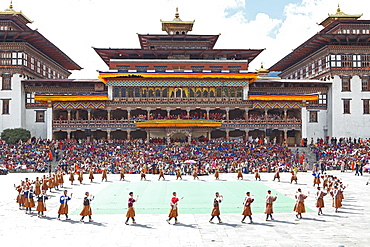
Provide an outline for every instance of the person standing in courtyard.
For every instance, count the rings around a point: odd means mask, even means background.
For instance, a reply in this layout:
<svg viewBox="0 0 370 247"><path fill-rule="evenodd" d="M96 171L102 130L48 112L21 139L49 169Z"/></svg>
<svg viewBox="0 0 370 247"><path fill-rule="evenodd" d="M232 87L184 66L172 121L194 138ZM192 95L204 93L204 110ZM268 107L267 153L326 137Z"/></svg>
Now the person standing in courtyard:
<svg viewBox="0 0 370 247"><path fill-rule="evenodd" d="M159 168L159 175L158 182L162 177L164 181L165 180L164 175L164 170L162 164Z"/></svg>
<svg viewBox="0 0 370 247"><path fill-rule="evenodd" d="M290 181L291 185L294 180L297 185L297 172L292 168L291 167L290 173L292 174L291 177L291 183Z"/></svg>
<svg viewBox="0 0 370 247"><path fill-rule="evenodd" d="M146 176L145 172L146 170L144 166L140 169L140 172L141 180L144 180L142 179L146 180Z"/></svg>
<svg viewBox="0 0 370 247"><path fill-rule="evenodd" d="M125 179L125 171L124 167L120 167L119 171L120 169L120 181L124 181Z"/></svg>
<svg viewBox="0 0 370 247"><path fill-rule="evenodd" d="M261 180L259 170L257 167L254 169L255 176L255 180L259 179L260 182Z"/></svg>
<svg viewBox="0 0 370 247"><path fill-rule="evenodd" d="M93 182L94 176L94 171L91 167L89 170L89 177L91 184Z"/></svg>
<svg viewBox="0 0 370 247"><path fill-rule="evenodd" d="M335 209L336 214L337 213L339 208L342 207L342 199L343 195L342 194L342 190L338 188L339 187L335 185L333 190L330 191L331 197L332 195L333 201L332 205Z"/></svg>
<svg viewBox="0 0 370 247"><path fill-rule="evenodd" d="M323 197L327 195L327 192L322 191L320 187L317 187L316 198L316 206L318 209L318 215L322 215L323 214L322 209L324 206L324 202Z"/></svg>
<svg viewBox="0 0 370 247"><path fill-rule="evenodd" d="M250 197L250 192L247 192L243 202L244 208L242 215L244 216L241 222L241 223L245 223L245 220L247 216L249 217L250 221L250 223L253 223L252 218L251 204L254 202L254 198Z"/></svg>
<svg viewBox="0 0 370 247"><path fill-rule="evenodd" d="M103 182L104 178L107 183L107 168L105 167L103 167L102 172L102 182Z"/></svg>
<svg viewBox="0 0 370 247"><path fill-rule="evenodd" d="M24 192L25 197L25 201L24 206L26 210L25 214L26 213L27 214L28 212L28 210L30 214L31 212L32 207L35 207L34 199L33 199L35 194L34 193L32 185L31 187L30 187L26 185Z"/></svg>
<svg viewBox="0 0 370 247"><path fill-rule="evenodd" d="M240 177L242 181L243 179L242 168L240 165L237 169L238 173L237 172L237 177L238 181Z"/></svg>
<svg viewBox="0 0 370 247"><path fill-rule="evenodd" d="M307 196L303 194L300 188L299 188L295 196L296 200L295 206L294 207L294 211L297 212L296 217L298 218L302 218L302 213L303 213L307 212L305 210L304 200L308 197Z"/></svg>
<svg viewBox="0 0 370 247"><path fill-rule="evenodd" d="M129 193L128 204L128 209L126 215L127 218L125 224L128 225L130 224L128 222L130 218L132 219L132 223L135 224L136 224L136 222L134 218L135 216L134 203L137 202L138 198L138 195L135 200L133 197L134 196L133 192L131 192Z"/></svg>
<svg viewBox="0 0 370 247"><path fill-rule="evenodd" d="M84 173L82 169L80 169L78 175L78 180L80 183L81 184L82 184L83 178L83 173Z"/></svg>
<svg viewBox="0 0 370 247"><path fill-rule="evenodd" d="M215 195L215 197L213 201L213 209L211 215L211 219L209 221L210 223L214 223L212 221L216 216L220 224L221 223L222 223L220 216L220 210L219 205L223 200L223 196L218 193L220 192L216 192Z"/></svg>
<svg viewBox="0 0 370 247"><path fill-rule="evenodd" d="M74 181L75 180L74 177L74 172L75 171L71 170L69 172L69 180L71 183L72 186Z"/></svg>
<svg viewBox="0 0 370 247"><path fill-rule="evenodd" d="M38 217L44 217L44 212L47 211L46 206L46 205L45 201L49 199L49 196L46 195L46 191L44 190L42 190L41 194L37 195L37 202L38 202L36 210L38 213Z"/></svg>
<svg viewBox="0 0 370 247"><path fill-rule="evenodd" d="M280 168L278 167L274 168L276 169L275 172L273 181L275 181L275 179L278 179L278 182L280 182Z"/></svg>
<svg viewBox="0 0 370 247"><path fill-rule="evenodd" d="M69 197L67 194L67 190L64 190L62 196L60 196L60 206L58 212L58 220L60 220L60 215L64 214L66 216L66 220L71 220L68 217L68 201L72 199L72 192Z"/></svg>
<svg viewBox="0 0 370 247"><path fill-rule="evenodd" d="M216 166L214 175L216 180L219 180L219 168L217 167Z"/></svg>
<svg viewBox="0 0 370 247"><path fill-rule="evenodd" d="M273 216L272 218L273 210L273 202L277 200L277 195L273 196L272 194L271 196L271 190L268 190L267 192L268 194L266 196L266 204L265 211L266 217L266 221L268 221L269 215L271 220L274 220Z"/></svg>
<svg viewBox="0 0 370 247"><path fill-rule="evenodd" d="M89 222L93 222L92 217L91 219L92 211L91 206L91 202L94 198L94 196L91 196L88 191L87 193L86 191L85 196L83 202L83 208L80 214L82 217L80 221L80 222L84 222L84 217L87 216L89 217Z"/></svg>
<svg viewBox="0 0 370 247"><path fill-rule="evenodd" d="M170 204L171 210L170 208L169 218L165 221L167 221L169 225L172 218L175 218L175 224L177 224L179 223L177 218L178 216L178 202L183 199L183 197L179 198L177 198L177 193L175 192L173 192L173 197L171 199Z"/></svg>
<svg viewBox="0 0 370 247"><path fill-rule="evenodd" d="M182 181L181 169L178 165L176 168L176 179L177 181L179 177Z"/></svg>
<svg viewBox="0 0 370 247"><path fill-rule="evenodd" d="M199 180L198 173L198 167L197 169L196 164L193 169L193 176L194 180L197 179Z"/></svg>

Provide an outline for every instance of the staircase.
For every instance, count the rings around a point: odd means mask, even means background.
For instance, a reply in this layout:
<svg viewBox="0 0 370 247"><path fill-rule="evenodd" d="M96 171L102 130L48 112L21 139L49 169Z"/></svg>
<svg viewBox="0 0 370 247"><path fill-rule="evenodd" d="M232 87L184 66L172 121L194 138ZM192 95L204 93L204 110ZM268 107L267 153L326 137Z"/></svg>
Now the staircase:
<svg viewBox="0 0 370 247"><path fill-rule="evenodd" d="M312 169L314 164L317 162L316 155L309 147L293 147L292 146L291 151L295 153L297 149L299 152L299 154L305 153L305 156L308 161L309 165L309 169Z"/></svg>

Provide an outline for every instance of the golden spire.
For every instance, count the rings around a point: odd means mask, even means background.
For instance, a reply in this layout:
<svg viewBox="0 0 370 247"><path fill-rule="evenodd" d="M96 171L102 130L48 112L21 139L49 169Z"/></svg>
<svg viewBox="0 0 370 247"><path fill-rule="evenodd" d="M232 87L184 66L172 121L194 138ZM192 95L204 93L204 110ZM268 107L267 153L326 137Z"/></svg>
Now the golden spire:
<svg viewBox="0 0 370 247"><path fill-rule="evenodd" d="M342 12L340 10L340 5L338 3L337 13L338 13Z"/></svg>
<svg viewBox="0 0 370 247"><path fill-rule="evenodd" d="M176 9L175 18L179 18L178 6L177 8L176 6Z"/></svg>
<svg viewBox="0 0 370 247"><path fill-rule="evenodd" d="M10 4L9 9L13 9L13 7L12 0L10 2Z"/></svg>

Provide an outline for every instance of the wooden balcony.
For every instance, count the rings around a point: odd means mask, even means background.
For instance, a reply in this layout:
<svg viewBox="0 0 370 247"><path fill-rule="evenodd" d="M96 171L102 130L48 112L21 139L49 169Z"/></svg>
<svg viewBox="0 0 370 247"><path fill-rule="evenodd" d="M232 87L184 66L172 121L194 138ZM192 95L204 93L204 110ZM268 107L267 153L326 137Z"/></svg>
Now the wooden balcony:
<svg viewBox="0 0 370 247"><path fill-rule="evenodd" d="M94 130L101 129L121 129L136 128L136 124L134 120L53 120L53 127L54 131L71 129L69 130L79 130L90 129ZM269 128L274 129L300 129L302 125L300 120L289 120L248 120L249 121L241 120L222 120L222 128L228 128L251 129L265 129Z"/></svg>
<svg viewBox="0 0 370 247"><path fill-rule="evenodd" d="M241 128L250 129L268 129L266 128L275 129L283 129L281 128L294 129L298 128L300 129L302 125L300 120L247 120L249 121L241 120L224 120L222 126L225 128L238 128L243 129Z"/></svg>

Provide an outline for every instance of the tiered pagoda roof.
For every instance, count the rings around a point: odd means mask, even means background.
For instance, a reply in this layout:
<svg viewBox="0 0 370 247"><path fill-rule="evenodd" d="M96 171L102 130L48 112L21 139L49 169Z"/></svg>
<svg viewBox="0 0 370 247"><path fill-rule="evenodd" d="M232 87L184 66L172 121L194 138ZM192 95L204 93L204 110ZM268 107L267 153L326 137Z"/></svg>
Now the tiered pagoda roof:
<svg viewBox="0 0 370 247"><path fill-rule="evenodd" d="M319 24L325 26L321 31L310 38L286 56L269 68L270 71L283 71L293 65L317 51L326 46L333 45L341 45L345 46L352 45L362 45L366 46L370 45L370 34L365 34L363 33L359 34L351 32L349 33L345 33L332 30L340 30L340 25L351 24L355 24L359 25L363 24L368 25L370 24L370 20L356 20L362 15L346 15L342 12L338 12L334 15L331 15Z"/></svg>
<svg viewBox="0 0 370 247"><path fill-rule="evenodd" d="M14 28L10 25L6 30L0 30L0 38L1 42L23 42L28 43L46 55L54 61L69 70L78 70L82 69L82 68L51 42L36 30L33 30L26 25L32 22L21 12L14 11L12 4L9 7L9 8L0 13L0 21L5 21L14 23L16 28Z"/></svg>

